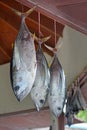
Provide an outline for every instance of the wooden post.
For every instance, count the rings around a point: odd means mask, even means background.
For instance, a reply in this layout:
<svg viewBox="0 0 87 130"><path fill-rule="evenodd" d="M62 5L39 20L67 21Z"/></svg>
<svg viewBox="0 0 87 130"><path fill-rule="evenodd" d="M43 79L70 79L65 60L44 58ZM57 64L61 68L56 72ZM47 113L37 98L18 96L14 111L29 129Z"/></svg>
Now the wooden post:
<svg viewBox="0 0 87 130"><path fill-rule="evenodd" d="M65 123L64 118L64 114L62 113L58 119L58 130L64 130L65 128Z"/></svg>

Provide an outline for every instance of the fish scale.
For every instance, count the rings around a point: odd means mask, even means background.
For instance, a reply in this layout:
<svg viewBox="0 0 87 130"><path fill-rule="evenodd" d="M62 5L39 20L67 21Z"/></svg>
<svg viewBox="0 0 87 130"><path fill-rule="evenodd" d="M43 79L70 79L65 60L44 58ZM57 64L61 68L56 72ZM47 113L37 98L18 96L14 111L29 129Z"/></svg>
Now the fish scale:
<svg viewBox="0 0 87 130"><path fill-rule="evenodd" d="M36 61L36 55L34 43L34 37L33 39L32 35L29 30L25 22L26 15L22 15L21 19L21 23L20 27L16 40L15 39L12 55L10 68L11 78L11 82L13 91L15 95L18 100L18 101L22 101L30 92L33 85L35 79L37 66Z"/></svg>

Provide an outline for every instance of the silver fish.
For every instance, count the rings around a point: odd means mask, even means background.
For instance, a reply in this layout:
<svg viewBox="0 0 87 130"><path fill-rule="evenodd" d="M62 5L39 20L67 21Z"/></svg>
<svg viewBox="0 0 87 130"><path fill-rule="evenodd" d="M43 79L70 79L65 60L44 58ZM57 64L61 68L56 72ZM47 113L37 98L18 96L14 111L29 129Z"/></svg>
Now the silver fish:
<svg viewBox="0 0 87 130"><path fill-rule="evenodd" d="M32 100L34 103L38 111L43 107L46 101L49 89L49 87L50 75L47 61L44 55L41 47L41 43L37 44L39 45L38 49L36 53L37 63L37 68L35 81L32 89L30 93L31 95ZM50 37L48 37L43 40L46 40Z"/></svg>
<svg viewBox="0 0 87 130"><path fill-rule="evenodd" d="M12 56L10 69L11 77L12 88L15 95L18 100L18 101L22 101L29 93L30 92L33 85L35 79L37 66L36 61L36 55L34 43L34 37L33 39L32 35L28 29L28 28L25 22L25 19L28 14L26 16L26 14L24 15L23 13L21 21L21 25L16 39L14 43L13 52ZM30 8L30 12L31 12L35 9L33 7L31 10ZM29 11L28 12L29 14Z"/></svg>
<svg viewBox="0 0 87 130"><path fill-rule="evenodd" d="M64 70L63 70L61 65L56 55L57 54L54 54L54 58L52 63L50 67L50 90L48 96L48 102L50 109L51 112L57 117L59 117L63 110L65 99L66 93L65 78Z"/></svg>

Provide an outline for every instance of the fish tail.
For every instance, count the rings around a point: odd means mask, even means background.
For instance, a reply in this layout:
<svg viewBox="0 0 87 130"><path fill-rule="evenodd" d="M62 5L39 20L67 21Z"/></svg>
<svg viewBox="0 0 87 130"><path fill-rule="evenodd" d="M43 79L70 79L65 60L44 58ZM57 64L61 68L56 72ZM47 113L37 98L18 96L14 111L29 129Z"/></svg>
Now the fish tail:
<svg viewBox="0 0 87 130"><path fill-rule="evenodd" d="M45 44L44 44L46 48L47 48L54 53L57 53L57 49L58 51L61 47L63 43L62 40L62 38L60 37L58 43L58 48L56 43L56 46L53 48L51 47Z"/></svg>
<svg viewBox="0 0 87 130"><path fill-rule="evenodd" d="M34 34L32 34L33 39L35 39L36 35L35 36L35 31Z"/></svg>
<svg viewBox="0 0 87 130"><path fill-rule="evenodd" d="M15 9L10 7L10 8L16 15L20 16L24 15L26 17L32 13L34 11L37 6L36 4L34 7L23 13Z"/></svg>
<svg viewBox="0 0 87 130"><path fill-rule="evenodd" d="M11 7L10 8L16 15L21 16L22 13L19 11Z"/></svg>
<svg viewBox="0 0 87 130"><path fill-rule="evenodd" d="M37 5L35 5L35 6L24 13L25 14L25 18L26 17L29 15L36 9Z"/></svg>
<svg viewBox="0 0 87 130"><path fill-rule="evenodd" d="M36 106L38 113L40 110L40 109L38 105L36 104L34 105Z"/></svg>
<svg viewBox="0 0 87 130"><path fill-rule="evenodd" d="M51 47L45 44L44 44L46 48L47 48L52 51L53 51L54 48Z"/></svg>
<svg viewBox="0 0 87 130"><path fill-rule="evenodd" d="M34 37L36 41L40 44L41 44L45 42L51 38L51 36L48 36L43 38L39 38L36 36Z"/></svg>

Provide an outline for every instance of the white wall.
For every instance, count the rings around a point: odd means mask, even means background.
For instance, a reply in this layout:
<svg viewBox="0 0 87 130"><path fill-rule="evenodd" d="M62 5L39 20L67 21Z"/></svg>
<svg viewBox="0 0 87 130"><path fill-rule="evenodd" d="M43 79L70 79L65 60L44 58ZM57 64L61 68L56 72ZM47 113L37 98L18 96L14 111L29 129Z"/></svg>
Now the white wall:
<svg viewBox="0 0 87 130"><path fill-rule="evenodd" d="M63 33L63 44L59 51L59 58L65 71L67 83L67 87L70 84L83 69L83 68L87 66L87 35L85 35L68 27L66 26Z"/></svg>
<svg viewBox="0 0 87 130"><path fill-rule="evenodd" d="M20 103L17 101L13 93L13 91L10 84L10 77L9 64L5 64L7 65L0 66L0 113L5 113L9 112L22 110L27 109L34 107L31 100L30 100L29 96Z"/></svg>
<svg viewBox="0 0 87 130"><path fill-rule="evenodd" d="M66 26L64 30L63 37L63 44L58 53L58 56L60 60L65 71L67 83L67 86L72 82L76 75L77 76L87 64L87 36L80 33ZM10 81L9 68L9 64L5 64L7 65L0 66L0 114L3 113L13 112L16 111L29 109L34 108L34 106L29 96L28 96L20 103L17 101L15 97L11 88ZM52 59L51 57L50 57L49 56L48 60L49 64Z"/></svg>

